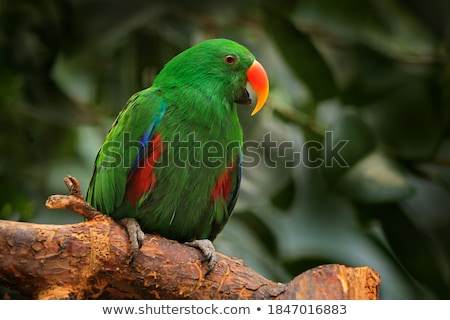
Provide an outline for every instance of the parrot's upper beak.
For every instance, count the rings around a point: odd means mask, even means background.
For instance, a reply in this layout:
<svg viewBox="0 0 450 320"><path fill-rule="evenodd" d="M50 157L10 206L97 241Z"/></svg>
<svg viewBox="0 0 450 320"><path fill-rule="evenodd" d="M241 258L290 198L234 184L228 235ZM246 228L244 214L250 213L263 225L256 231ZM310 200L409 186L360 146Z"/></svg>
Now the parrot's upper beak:
<svg viewBox="0 0 450 320"><path fill-rule="evenodd" d="M253 63L247 71L247 80L250 84L253 90L257 95L257 103L254 109L251 114L252 116L262 109L267 99L269 91L269 81L265 70L261 64L255 59Z"/></svg>

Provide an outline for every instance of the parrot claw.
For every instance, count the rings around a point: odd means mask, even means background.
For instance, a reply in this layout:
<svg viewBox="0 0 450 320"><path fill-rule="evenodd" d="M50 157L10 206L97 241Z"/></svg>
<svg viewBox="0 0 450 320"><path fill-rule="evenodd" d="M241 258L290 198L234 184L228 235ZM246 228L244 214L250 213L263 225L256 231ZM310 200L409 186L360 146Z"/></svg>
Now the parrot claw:
<svg viewBox="0 0 450 320"><path fill-rule="evenodd" d="M139 250L142 245L144 238L145 235L141 229L139 223L133 218L124 218L120 220L119 221L119 222L126 230L129 236L130 240L130 258L129 263L131 264L134 260Z"/></svg>
<svg viewBox="0 0 450 320"><path fill-rule="evenodd" d="M184 243L187 245L198 249L203 253L204 257L201 261L203 263L207 262L208 264L208 268L205 274L206 277L214 268L217 262L217 257L215 249L212 243L209 239L203 239L201 240L196 240L189 242Z"/></svg>

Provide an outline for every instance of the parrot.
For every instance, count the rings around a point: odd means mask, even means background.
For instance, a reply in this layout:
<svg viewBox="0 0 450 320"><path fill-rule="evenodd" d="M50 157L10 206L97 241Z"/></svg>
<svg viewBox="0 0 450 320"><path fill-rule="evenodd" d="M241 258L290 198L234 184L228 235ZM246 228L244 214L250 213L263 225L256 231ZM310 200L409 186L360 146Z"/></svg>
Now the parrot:
<svg viewBox="0 0 450 320"><path fill-rule="evenodd" d="M183 51L168 61L155 77L151 86L131 96L115 120L98 152L86 197L87 202L96 209L117 221L122 221L130 236L131 246L139 250L145 233L153 233L198 248L204 255L202 262L208 262L207 274L212 271L217 261L215 250L212 242L222 230L231 215L237 200L242 174L242 164L243 132L238 118L237 105L251 104L252 100L247 89L248 82L257 98L252 116L261 110L268 98L269 82L266 71L246 47L230 39L208 39Z"/></svg>

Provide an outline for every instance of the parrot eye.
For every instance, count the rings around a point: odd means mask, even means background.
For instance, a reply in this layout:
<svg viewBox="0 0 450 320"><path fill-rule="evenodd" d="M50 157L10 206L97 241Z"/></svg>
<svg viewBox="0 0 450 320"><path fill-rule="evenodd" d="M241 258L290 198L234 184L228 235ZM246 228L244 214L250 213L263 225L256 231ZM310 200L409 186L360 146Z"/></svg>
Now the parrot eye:
<svg viewBox="0 0 450 320"><path fill-rule="evenodd" d="M232 55L228 55L224 57L226 58L224 59L227 64L231 65L235 63L236 61L236 56Z"/></svg>

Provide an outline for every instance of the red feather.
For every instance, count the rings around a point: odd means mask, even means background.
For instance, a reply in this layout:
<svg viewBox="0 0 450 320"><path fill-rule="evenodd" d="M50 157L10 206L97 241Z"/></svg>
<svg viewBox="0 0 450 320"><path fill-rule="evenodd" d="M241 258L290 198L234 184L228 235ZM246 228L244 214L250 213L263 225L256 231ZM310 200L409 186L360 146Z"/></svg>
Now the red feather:
<svg viewBox="0 0 450 320"><path fill-rule="evenodd" d="M232 170L234 169L234 165L230 168L223 172L219 177L217 183L212 192L211 197L211 201L213 201L219 197L223 198L226 201L228 201L229 196L232 190L232 184L231 186L232 180Z"/></svg>
<svg viewBox="0 0 450 320"><path fill-rule="evenodd" d="M152 191L156 183L156 178L154 172L154 168L156 163L161 155L162 151L161 137L158 133L150 143L148 147L148 151L146 157L131 173L128 177L127 182L127 191L126 196L132 205L135 206L137 201L148 191Z"/></svg>

